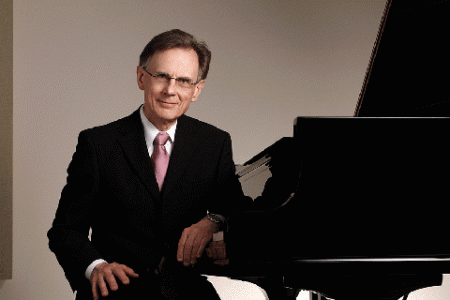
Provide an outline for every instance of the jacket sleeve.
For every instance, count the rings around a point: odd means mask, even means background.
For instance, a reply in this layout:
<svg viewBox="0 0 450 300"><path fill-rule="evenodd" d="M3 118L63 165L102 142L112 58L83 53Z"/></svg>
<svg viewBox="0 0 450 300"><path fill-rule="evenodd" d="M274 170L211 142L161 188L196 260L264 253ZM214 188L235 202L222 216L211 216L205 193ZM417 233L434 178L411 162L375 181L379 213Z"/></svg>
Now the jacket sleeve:
<svg viewBox="0 0 450 300"><path fill-rule="evenodd" d="M208 210L211 213L218 214L228 218L231 214L244 208L248 200L245 197L243 193L242 188L235 171L235 166L232 153L232 144L230 135L227 133L223 141L222 149L220 155L218 170L216 180L216 184L215 201L211 201Z"/></svg>
<svg viewBox="0 0 450 300"><path fill-rule="evenodd" d="M99 252L93 247L88 238L89 231L93 217L93 208L97 194L99 182L98 169L98 164L93 145L85 131L79 134L78 144L76 150L68 169L67 185L63 189L52 227L48 232L49 246L56 256L58 261L64 270L66 276L73 290L77 289L82 284L86 284L86 279L84 276L86 269L94 260L102 258Z"/></svg>

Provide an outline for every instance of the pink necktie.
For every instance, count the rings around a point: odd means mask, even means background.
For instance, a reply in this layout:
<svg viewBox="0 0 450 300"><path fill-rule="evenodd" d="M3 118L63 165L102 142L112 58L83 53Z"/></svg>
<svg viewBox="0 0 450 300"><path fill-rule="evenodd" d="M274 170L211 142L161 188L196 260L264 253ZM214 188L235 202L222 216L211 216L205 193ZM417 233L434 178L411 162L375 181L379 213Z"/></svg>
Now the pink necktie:
<svg viewBox="0 0 450 300"><path fill-rule="evenodd" d="M165 132L159 132L156 137L153 143L154 147L152 158L154 168L159 190L161 190L167 170L169 162L169 155L164 145L170 139L169 135Z"/></svg>

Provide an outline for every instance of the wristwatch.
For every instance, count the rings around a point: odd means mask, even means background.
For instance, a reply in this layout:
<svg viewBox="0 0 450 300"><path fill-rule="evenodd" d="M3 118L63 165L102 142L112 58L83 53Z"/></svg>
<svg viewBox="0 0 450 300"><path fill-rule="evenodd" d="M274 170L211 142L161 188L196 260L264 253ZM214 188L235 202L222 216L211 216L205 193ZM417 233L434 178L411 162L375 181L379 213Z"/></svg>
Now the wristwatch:
<svg viewBox="0 0 450 300"><path fill-rule="evenodd" d="M207 219L213 222L222 226L226 223L226 218L223 216L217 214L213 214L209 213L204 217Z"/></svg>

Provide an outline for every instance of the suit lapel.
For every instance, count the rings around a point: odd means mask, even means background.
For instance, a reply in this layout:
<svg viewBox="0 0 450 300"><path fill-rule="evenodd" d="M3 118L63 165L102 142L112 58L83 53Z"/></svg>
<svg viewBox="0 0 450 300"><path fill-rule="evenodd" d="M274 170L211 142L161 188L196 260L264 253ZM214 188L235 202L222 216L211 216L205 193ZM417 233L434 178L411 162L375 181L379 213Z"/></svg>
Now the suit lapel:
<svg viewBox="0 0 450 300"><path fill-rule="evenodd" d="M125 154L131 165L135 170L142 181L155 199L159 199L160 195L150 157L149 156L147 148L142 124L140 118L139 109L129 117L129 122L122 127L123 135L119 138L119 142L123 149Z"/></svg>
<svg viewBox="0 0 450 300"><path fill-rule="evenodd" d="M171 154L169 165L163 188L164 194L166 197L176 185L188 164L191 161L190 158L193 154L198 144L198 132L193 121L191 121L189 117L182 115L178 120L177 128L176 131L174 147Z"/></svg>

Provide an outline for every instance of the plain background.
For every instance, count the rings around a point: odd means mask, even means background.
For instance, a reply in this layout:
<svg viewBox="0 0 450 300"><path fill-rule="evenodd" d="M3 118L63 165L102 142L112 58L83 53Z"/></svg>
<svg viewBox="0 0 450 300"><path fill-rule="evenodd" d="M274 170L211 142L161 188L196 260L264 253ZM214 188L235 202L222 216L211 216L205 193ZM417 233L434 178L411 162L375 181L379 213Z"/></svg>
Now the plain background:
<svg viewBox="0 0 450 300"><path fill-rule="evenodd" d="M209 76L198 102L192 105L187 114L227 130L232 136L235 162L241 164L283 136L292 136L294 118L298 116L353 116L385 4L385 0L340 0L254 1L247 0L211 1L75 0L14 0L14 83L13 234L13 280L0 281L0 299L74 299L62 270L48 247L46 233L50 227L66 177L66 170L75 149L78 133L86 128L107 123L132 113L143 102L143 95L136 85L136 68L140 52L153 36L169 29L180 28L207 42L213 54ZM436 299L450 299L449 293L439 289L432 292Z"/></svg>
<svg viewBox="0 0 450 300"><path fill-rule="evenodd" d="M12 275L12 175L13 139L12 133L13 129L13 33L13 8L12 1L0 1L0 102L0 279L10 279Z"/></svg>

